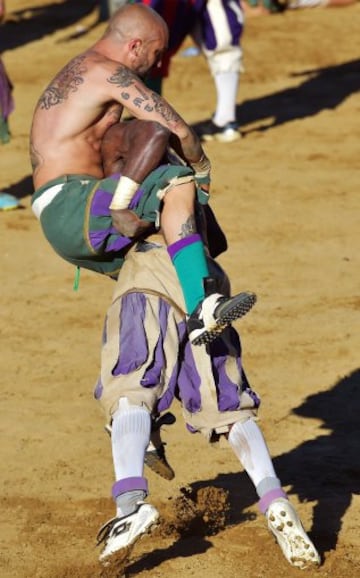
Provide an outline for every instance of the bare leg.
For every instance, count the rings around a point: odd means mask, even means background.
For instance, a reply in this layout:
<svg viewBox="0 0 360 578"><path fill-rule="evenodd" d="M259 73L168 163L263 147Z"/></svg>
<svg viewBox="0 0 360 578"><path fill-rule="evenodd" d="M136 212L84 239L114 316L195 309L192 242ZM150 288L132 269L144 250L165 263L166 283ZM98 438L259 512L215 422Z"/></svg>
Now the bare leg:
<svg viewBox="0 0 360 578"><path fill-rule="evenodd" d="M164 238L167 245L174 243L180 239L182 239L197 232L194 207L195 199L195 185L193 181L188 183L180 184L168 191L164 199L164 204L161 215L161 227Z"/></svg>

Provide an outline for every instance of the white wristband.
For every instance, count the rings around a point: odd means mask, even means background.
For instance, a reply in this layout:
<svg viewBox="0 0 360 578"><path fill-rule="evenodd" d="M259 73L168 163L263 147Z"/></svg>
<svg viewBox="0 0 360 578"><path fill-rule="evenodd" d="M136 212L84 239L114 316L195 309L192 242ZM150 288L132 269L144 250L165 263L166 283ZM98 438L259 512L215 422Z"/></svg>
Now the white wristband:
<svg viewBox="0 0 360 578"><path fill-rule="evenodd" d="M115 191L110 205L110 209L117 210L123 209L127 209L134 195L139 188L139 184L131 179L125 176L121 176Z"/></svg>
<svg viewBox="0 0 360 578"><path fill-rule="evenodd" d="M206 177L210 174L211 169L211 165L210 161L206 156L204 153L201 158L197 161L192 163L191 166L193 169L197 177L201 178Z"/></svg>

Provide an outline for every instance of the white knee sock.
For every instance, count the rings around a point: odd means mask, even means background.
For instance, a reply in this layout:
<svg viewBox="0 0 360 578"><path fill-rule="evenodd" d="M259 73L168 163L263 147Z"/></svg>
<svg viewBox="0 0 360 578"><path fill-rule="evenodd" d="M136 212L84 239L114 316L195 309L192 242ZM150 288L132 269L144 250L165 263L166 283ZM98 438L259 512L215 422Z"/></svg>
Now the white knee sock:
<svg viewBox="0 0 360 578"><path fill-rule="evenodd" d="M276 475L267 445L260 429L255 421L249 419L243 423L239 422L234 424L230 432L228 440L233 450L251 479L255 487L260 498L268 492L281 487L280 482Z"/></svg>
<svg viewBox="0 0 360 578"><path fill-rule="evenodd" d="M113 459L116 481L113 487L113 495L116 505L118 517L127 516L135 510L138 502L144 499L147 494L147 483L143 475L145 451L150 439L151 421L149 413L144 409L138 406L131 406L126 398L122 398L119 403L119 408L115 413L113 417L111 438Z"/></svg>
<svg viewBox="0 0 360 578"><path fill-rule="evenodd" d="M127 478L143 476L145 450L149 444L151 424L150 414L146 410L139 406L131 406L124 397L119 402L119 408L113 416L111 440L112 444L112 453L116 480Z"/></svg>
<svg viewBox="0 0 360 578"><path fill-rule="evenodd" d="M217 104L215 113L213 119L214 123L219 126L223 126L229 122L232 122L236 120L236 102L240 76L238 72L229 72L216 73L214 77L217 95Z"/></svg>

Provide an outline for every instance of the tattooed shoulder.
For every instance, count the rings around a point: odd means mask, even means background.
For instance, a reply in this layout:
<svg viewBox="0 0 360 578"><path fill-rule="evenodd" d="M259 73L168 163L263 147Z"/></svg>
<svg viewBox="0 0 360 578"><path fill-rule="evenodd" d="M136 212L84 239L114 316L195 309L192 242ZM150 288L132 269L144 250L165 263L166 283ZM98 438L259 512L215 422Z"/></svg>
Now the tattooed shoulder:
<svg viewBox="0 0 360 578"><path fill-rule="evenodd" d="M87 55L80 55L67 64L60 72L46 89L39 100L38 106L42 109L49 109L54 106L63 102L68 98L70 93L75 92L84 81L83 75L87 72L87 66L85 60Z"/></svg>
<svg viewBox="0 0 360 578"><path fill-rule="evenodd" d="M119 87L123 88L128 87L133 84L137 78L132 71L131 71L126 67L122 65L119 65L116 70L107 80L111 84L115 84Z"/></svg>

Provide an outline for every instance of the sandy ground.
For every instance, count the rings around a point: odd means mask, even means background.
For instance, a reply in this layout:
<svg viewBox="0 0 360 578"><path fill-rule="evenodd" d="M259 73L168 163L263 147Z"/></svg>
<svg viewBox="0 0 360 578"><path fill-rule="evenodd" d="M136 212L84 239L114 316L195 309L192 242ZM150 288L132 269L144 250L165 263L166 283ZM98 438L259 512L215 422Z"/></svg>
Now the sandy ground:
<svg viewBox="0 0 360 578"><path fill-rule="evenodd" d="M262 397L261 421L278 474L322 555L322 567L304 572L309 577L354 578L360 577L359 418L360 282L359 115L359 27L360 5L342 9L316 9L249 19L243 41L245 69L238 98L238 112L245 138L229 145L211 143L205 146L213 162L213 205L229 238L229 251L220 259L232 278L234 292L246 288L257 291L259 300L253 312L237 325L243 340L245 366L252 384ZM103 417L91 394L98 374L102 322L114 288L111 281L84 271L78 292L73 290L74 270L49 248L30 209L31 180L27 148L32 111L41 90L62 64L97 39L104 25L92 27L96 13L86 13L85 2L48 3L40 0L16 0L8 3L8 20L1 29L1 51L15 88L16 111L11 117L12 142L1 147L1 189L21 197L21 210L0 214L1 266L1 469L0 578L86 578L102 576L94 539L99 528L114 513L110 493L113 476L108 436L103 433ZM229 448L210 448L202 437L186 432L178 407L173 408L178 420L164 432L168 456L177 474L170 483L147 471L153 501L162 515L161 527L138 543L127 566L127 577L229 578L289 578L302 572L288 565L258 512L254 489ZM214 87L202 57L185 58L177 55L164 93L192 124L210 117L214 107ZM91 27L83 36L79 26Z"/></svg>

